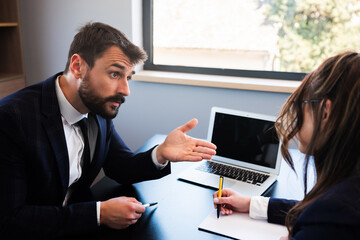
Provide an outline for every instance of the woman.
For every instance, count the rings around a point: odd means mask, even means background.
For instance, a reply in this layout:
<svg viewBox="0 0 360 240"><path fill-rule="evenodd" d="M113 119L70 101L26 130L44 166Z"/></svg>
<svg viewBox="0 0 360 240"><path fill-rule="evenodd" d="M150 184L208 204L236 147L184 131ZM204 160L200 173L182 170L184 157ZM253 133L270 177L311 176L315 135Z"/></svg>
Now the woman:
<svg viewBox="0 0 360 240"><path fill-rule="evenodd" d="M304 199L298 202L289 200L259 197L245 197L229 189L223 189L222 198L217 198L217 193L214 194L214 206L221 203L221 210L223 214L230 214L234 211L243 212L250 212L250 216L256 218L264 218L273 223L285 224L289 231L288 239L360 239L360 84L360 54L355 52L346 52L328 59L317 69L306 76L297 90L292 94L284 105L277 120L276 129L282 141L281 151L284 158L294 170L292 159L288 151L289 141L295 137L298 141L299 150L306 154L305 165L306 169L310 155L314 157L317 181L313 188L307 193L306 186L306 171L304 175L305 193Z"/></svg>

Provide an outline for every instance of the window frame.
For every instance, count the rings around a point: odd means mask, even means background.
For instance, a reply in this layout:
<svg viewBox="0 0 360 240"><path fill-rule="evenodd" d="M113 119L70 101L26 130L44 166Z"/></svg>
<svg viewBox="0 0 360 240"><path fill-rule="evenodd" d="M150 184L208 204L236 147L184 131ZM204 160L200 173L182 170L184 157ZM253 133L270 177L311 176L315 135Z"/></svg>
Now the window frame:
<svg viewBox="0 0 360 240"><path fill-rule="evenodd" d="M217 68L191 67L153 64L153 59L153 0L142 0L143 22L143 42L144 50L148 53L148 58L143 67L144 70L187 73L204 74L213 75L230 76L252 78L270 79L285 80L291 80L300 81L304 78L307 73L291 72L270 71L252 70L223 69Z"/></svg>

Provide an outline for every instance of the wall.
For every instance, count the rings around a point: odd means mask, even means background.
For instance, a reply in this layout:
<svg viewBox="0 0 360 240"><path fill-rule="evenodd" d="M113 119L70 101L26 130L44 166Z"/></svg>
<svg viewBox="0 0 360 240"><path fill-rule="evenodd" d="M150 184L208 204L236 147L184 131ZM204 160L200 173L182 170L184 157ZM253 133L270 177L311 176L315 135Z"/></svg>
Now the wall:
<svg viewBox="0 0 360 240"><path fill-rule="evenodd" d="M74 35L76 34L78 28L89 21L100 21L111 25L123 31L130 39L132 38L131 17L131 0L60 0L19 0L20 6L20 13L23 43L24 60L26 80L27 85L41 81L58 72L64 70L67 59L68 50Z"/></svg>
<svg viewBox="0 0 360 240"><path fill-rule="evenodd" d="M287 94L250 91L214 88L174 85L166 84L148 83L132 81L130 85L132 92L121 109L115 123L120 134L125 138L128 145L134 149L138 147L147 139L156 133L167 134L174 128L183 124L195 117L199 120L198 126L189 132L189 135L206 139L211 106L216 106L237 109L244 111L250 111L263 114L276 115L289 95Z"/></svg>
<svg viewBox="0 0 360 240"><path fill-rule="evenodd" d="M210 110L212 106L218 106L265 114L276 115L289 94L199 87L151 83L132 81L130 85L131 95L126 99L126 103L120 108L119 114L114 120L115 127L129 147L134 150L143 144L148 138L157 133L167 134L176 127L195 117L199 119L199 125L188 134L192 136L202 138L206 138ZM20 0L20 7L23 41L26 81L28 85L38 82L64 69L66 61L68 48L77 29L84 23L88 21L101 21L111 25L121 30L136 43L141 45L141 9L140 0L104 0L100 1L92 0Z"/></svg>

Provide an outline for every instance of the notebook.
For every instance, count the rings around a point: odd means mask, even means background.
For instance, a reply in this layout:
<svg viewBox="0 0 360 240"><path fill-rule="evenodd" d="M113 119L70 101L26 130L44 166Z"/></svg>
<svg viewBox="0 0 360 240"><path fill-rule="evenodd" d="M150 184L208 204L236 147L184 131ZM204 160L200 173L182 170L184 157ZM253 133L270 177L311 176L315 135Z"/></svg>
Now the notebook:
<svg viewBox="0 0 360 240"><path fill-rule="evenodd" d="M288 232L286 226L269 223L265 220L259 220L251 219L248 213L243 213L235 212L230 215L221 215L220 218L217 218L216 210L213 210L203 221L198 227L199 230L201 230L236 239L247 240L279 240L283 236L288 236Z"/></svg>
<svg viewBox="0 0 360 240"><path fill-rule="evenodd" d="M250 196L261 195L275 182L280 170L280 166L282 158L280 152L280 146L275 129L274 124L276 117L272 116L217 107L213 107L211 110L207 140L217 145L217 154L210 160L204 160L195 164L179 174L179 179L211 188L218 189L219 185L219 176L224 176L223 188L231 188L239 192L244 195Z"/></svg>

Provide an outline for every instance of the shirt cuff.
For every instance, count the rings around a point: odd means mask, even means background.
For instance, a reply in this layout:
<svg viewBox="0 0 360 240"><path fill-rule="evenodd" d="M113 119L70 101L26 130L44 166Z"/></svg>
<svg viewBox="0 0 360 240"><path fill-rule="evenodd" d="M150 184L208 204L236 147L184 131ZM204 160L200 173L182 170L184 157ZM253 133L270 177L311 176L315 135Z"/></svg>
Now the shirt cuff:
<svg viewBox="0 0 360 240"><path fill-rule="evenodd" d="M156 146L153 150L151 154L152 159L154 163L158 170L161 170L166 167L169 161L165 161L167 162L164 164L160 164L157 159L156 154L158 146Z"/></svg>
<svg viewBox="0 0 360 240"><path fill-rule="evenodd" d="M100 226L100 205L101 207L100 201L97 201L96 204L97 218L97 225Z"/></svg>
<svg viewBox="0 0 360 240"><path fill-rule="evenodd" d="M270 197L254 196L252 198L251 196L249 214L250 218L256 219L260 219L267 220L267 213L269 201Z"/></svg>

